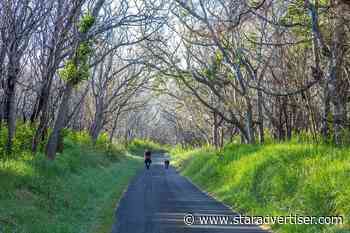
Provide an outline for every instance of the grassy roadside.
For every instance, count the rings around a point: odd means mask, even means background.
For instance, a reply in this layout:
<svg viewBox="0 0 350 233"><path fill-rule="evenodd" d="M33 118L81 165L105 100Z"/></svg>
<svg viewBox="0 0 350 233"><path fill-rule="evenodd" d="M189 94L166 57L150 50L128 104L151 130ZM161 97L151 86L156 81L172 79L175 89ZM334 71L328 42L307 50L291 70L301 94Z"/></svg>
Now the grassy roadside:
<svg viewBox="0 0 350 233"><path fill-rule="evenodd" d="M77 233L81 232L102 233L109 233L114 219L114 210L117 203L130 180L142 166L142 162L140 156L134 156L116 146L106 145L101 138L96 148L91 147L86 134L70 133L65 139L64 151L58 155L56 161L49 161L40 153L34 156L25 150L17 149L22 152L15 157L0 161L0 233Z"/></svg>
<svg viewBox="0 0 350 233"><path fill-rule="evenodd" d="M290 233L349 233L350 207L350 148L336 148L324 145L290 143L263 145L227 145L221 152L209 147L190 150L183 150L176 147L171 153L175 166L180 170L182 174L188 177L197 185L241 213L249 214L253 216L287 216L291 214L297 214L303 216L343 216L346 224L340 226L328 225L272 225L273 232Z"/></svg>
<svg viewBox="0 0 350 233"><path fill-rule="evenodd" d="M95 219L99 220L93 224L92 229L88 232L95 233L110 233L112 225L115 221L115 211L122 196L124 192L127 188L131 178L135 175L136 171L140 168L140 157L130 156L127 160L125 164L116 164L114 171L117 171L117 175L116 173L112 179L116 181L113 184L113 188L106 192L106 197L97 212L101 214Z"/></svg>

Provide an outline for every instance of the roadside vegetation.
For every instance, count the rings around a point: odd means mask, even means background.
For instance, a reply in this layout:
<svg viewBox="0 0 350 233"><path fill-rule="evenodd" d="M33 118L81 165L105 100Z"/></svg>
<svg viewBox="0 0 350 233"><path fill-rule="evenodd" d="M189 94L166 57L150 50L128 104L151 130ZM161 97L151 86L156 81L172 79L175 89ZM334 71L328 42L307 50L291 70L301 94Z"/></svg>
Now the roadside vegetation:
<svg viewBox="0 0 350 233"><path fill-rule="evenodd" d="M274 232L289 233L341 233L350 232L349 222L350 210L350 147L338 148L331 145L323 145L311 143L303 143L296 140L290 142L280 143L269 143L265 145L244 145L232 143L219 150L209 146L195 149L184 149L180 147L173 149L171 153L176 167L180 169L182 174L190 178L196 185L230 206L236 211L242 214L248 214L252 216L287 216L292 213L302 216L344 216L345 224L341 226L301 225L277 225L271 226Z"/></svg>
<svg viewBox="0 0 350 233"><path fill-rule="evenodd" d="M44 154L40 152L34 155L30 152L31 138L33 131L30 126L24 124L19 126L13 146L15 153L8 157L4 153L0 163L0 233L20 232L31 233L77 233L81 232L104 233L109 232L114 221L114 211L118 201L129 182L142 165L141 159L119 145L109 143L108 138L101 135L94 147L89 135L85 132L74 132L70 130L65 131L63 150L54 161L48 160ZM6 138L6 130L0 132L1 148Z"/></svg>
<svg viewBox="0 0 350 233"><path fill-rule="evenodd" d="M150 150L154 153L160 153L165 152L168 148L169 150L170 146L164 145L148 140L134 139L131 143L127 145L128 150L132 153L136 155L143 155L144 151L146 150Z"/></svg>

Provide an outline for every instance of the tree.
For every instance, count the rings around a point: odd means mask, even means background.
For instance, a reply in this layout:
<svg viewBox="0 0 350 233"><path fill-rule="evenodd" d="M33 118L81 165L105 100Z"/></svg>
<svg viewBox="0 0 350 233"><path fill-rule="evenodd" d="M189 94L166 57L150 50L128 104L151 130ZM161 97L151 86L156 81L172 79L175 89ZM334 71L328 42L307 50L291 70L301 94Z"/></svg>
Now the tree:
<svg viewBox="0 0 350 233"><path fill-rule="evenodd" d="M13 138L15 134L16 122L16 84L21 71L21 60L28 46L31 36L34 32L41 24L46 16L47 12L50 7L50 4L40 0L35 0L29 1L19 0L17 1L1 1L0 6L2 8L1 15L1 20L3 23L2 34L2 44L3 48L6 48L7 64L7 70L6 72L7 76L4 80L5 99L3 113L4 111L4 118L6 119L8 128L8 134L6 150L9 154L11 151ZM3 60L5 55L3 49L1 52L1 59Z"/></svg>

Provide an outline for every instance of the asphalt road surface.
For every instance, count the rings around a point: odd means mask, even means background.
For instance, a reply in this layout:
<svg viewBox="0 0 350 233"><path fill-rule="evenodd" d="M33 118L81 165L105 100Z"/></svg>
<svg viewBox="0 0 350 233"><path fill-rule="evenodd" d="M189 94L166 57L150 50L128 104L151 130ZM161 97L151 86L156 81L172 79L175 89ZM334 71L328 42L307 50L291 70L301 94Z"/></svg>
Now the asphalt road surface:
<svg viewBox="0 0 350 233"><path fill-rule="evenodd" d="M229 208L202 192L186 179L180 175L171 167L167 170L163 167L164 155L152 155L152 164L149 170L144 169L131 183L128 189L121 200L119 206L116 211L116 220L111 233L265 233L258 226L250 225L202 225L198 224L188 225L184 224L184 217L187 213L198 214L223 215L235 215Z"/></svg>

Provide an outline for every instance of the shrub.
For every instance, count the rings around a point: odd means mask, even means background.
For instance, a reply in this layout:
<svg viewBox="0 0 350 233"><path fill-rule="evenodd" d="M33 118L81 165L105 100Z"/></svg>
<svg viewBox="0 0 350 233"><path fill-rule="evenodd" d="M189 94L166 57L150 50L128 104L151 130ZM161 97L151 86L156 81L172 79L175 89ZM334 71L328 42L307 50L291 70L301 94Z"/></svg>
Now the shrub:
<svg viewBox="0 0 350 233"><path fill-rule="evenodd" d="M65 144L71 145L68 143L73 143L82 146L91 146L92 144L91 138L88 132L86 131L74 131L69 129L65 129L66 133L65 134Z"/></svg>
<svg viewBox="0 0 350 233"><path fill-rule="evenodd" d="M165 152L166 150L165 146L163 146L152 141L144 139L135 139L129 143L127 147L127 150L134 154L140 155L141 156L146 149L151 150L151 151L156 153L161 152Z"/></svg>
<svg viewBox="0 0 350 233"><path fill-rule="evenodd" d="M17 122L15 137L13 138L12 153L11 155L7 155L13 158L17 158L21 156L23 151L27 152L31 152L32 139L35 133L35 128L31 126L28 124L20 122ZM8 132L7 127L2 127L0 131L0 158L2 154L4 157L5 155L5 148L7 141L7 136ZM43 146L43 142L42 144L38 146L41 148Z"/></svg>
<svg viewBox="0 0 350 233"><path fill-rule="evenodd" d="M109 143L109 138L107 133L101 133L97 139L96 144L96 148L102 150L108 150L110 142Z"/></svg>

